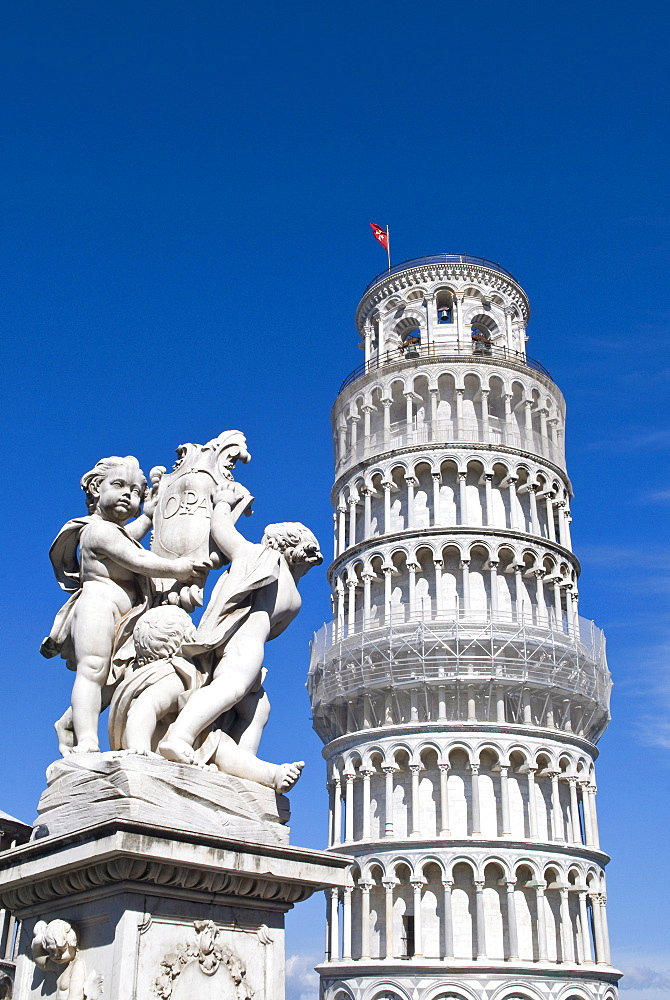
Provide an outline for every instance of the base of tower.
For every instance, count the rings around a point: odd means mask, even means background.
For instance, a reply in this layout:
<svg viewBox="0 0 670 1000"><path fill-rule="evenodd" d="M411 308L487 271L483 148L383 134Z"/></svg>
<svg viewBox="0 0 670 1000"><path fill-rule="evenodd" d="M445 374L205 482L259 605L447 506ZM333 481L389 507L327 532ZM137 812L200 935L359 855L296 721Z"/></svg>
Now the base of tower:
<svg viewBox="0 0 670 1000"><path fill-rule="evenodd" d="M489 959L474 966L465 960L451 960L448 966L443 962L427 959L413 958L409 960L374 960L368 963L330 962L316 966L321 978L320 1000L368 1000L379 997L387 1000L435 1000L488 1000L504 1000L508 997L532 1000L616 1000L618 995L617 984L622 975L621 971L605 966L556 965L549 963L491 963Z"/></svg>

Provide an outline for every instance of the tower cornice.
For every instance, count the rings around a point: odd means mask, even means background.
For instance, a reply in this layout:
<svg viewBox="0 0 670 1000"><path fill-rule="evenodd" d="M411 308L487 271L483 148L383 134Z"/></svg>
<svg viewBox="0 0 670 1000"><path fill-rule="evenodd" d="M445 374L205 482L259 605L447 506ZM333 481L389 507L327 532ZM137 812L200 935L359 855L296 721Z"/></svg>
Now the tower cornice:
<svg viewBox="0 0 670 1000"><path fill-rule="evenodd" d="M503 294L510 304L517 305L526 324L530 316L530 307L528 298L516 279L498 265L480 258L481 263L462 259L467 255L442 254L408 261L393 268L390 273L379 275L366 289L356 310L356 324L359 332L367 319L384 300L393 294L418 286L431 286L442 282L453 283L456 289L475 283Z"/></svg>

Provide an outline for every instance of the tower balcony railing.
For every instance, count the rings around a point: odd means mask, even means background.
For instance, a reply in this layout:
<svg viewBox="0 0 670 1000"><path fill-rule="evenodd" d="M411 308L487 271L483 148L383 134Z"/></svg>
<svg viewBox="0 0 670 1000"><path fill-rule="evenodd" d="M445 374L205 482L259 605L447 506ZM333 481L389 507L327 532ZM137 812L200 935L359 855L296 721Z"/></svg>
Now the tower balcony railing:
<svg viewBox="0 0 670 1000"><path fill-rule="evenodd" d="M389 365L405 362L411 362L415 365L425 359L449 361L475 357L479 360L498 360L511 362L531 369L551 380L551 374L539 361L528 356L525 352L512 350L505 346L478 340L474 340L470 343L447 345L439 343L433 343L408 347L399 347L388 351L375 353L369 360L356 368L344 379L338 390L338 395L349 385L368 373L381 369Z"/></svg>
<svg viewBox="0 0 670 1000"><path fill-rule="evenodd" d="M556 441L536 431L527 431L511 425L502 418L489 415L487 431L483 428L481 420L463 421L461 425L456 420L440 419L432 426L430 421L420 421L417 417L409 428L405 420L391 423L388 441L381 429L371 433L369 438L361 437L342 454L336 465L336 475L340 475L350 467L384 452L420 445L438 446L464 442L508 447L529 452L544 458L561 468L565 468L565 454L563 440Z"/></svg>
<svg viewBox="0 0 670 1000"><path fill-rule="evenodd" d="M553 612L524 611L458 610L436 612L420 610L410 614L403 606L386 615L386 621L362 616L349 623L339 619L325 625L313 636L308 684L313 705L331 702L363 689L402 686L418 682L436 684L451 680L489 680L559 689L594 703L608 713L611 679L606 660L604 633L592 621L579 617L558 622Z"/></svg>

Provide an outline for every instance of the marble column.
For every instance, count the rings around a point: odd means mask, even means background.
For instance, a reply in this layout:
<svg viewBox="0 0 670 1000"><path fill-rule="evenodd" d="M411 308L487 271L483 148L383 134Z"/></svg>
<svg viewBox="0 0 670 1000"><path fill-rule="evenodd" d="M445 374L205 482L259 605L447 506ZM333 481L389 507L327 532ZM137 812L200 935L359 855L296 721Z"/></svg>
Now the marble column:
<svg viewBox="0 0 670 1000"><path fill-rule="evenodd" d="M489 443L490 439L489 418L488 400L489 396L489 389L481 389L481 396L482 428L482 437L484 443Z"/></svg>
<svg viewBox="0 0 670 1000"><path fill-rule="evenodd" d="M599 893L590 893L593 920L595 947L595 958L596 964L603 965L607 964L603 930L601 896Z"/></svg>
<svg viewBox="0 0 670 1000"><path fill-rule="evenodd" d="M456 432L455 437L456 441L462 441L464 437L463 404L464 392L464 388L456 388L456 424L455 428Z"/></svg>
<svg viewBox="0 0 670 1000"><path fill-rule="evenodd" d="M338 524L338 554L342 554L346 548L346 507L342 501L338 507L338 513L339 517Z"/></svg>
<svg viewBox="0 0 670 1000"><path fill-rule="evenodd" d="M434 576L435 584L435 604L436 616L441 616L444 611L444 605L442 583L442 571L444 563L442 559L434 559L433 562L435 574Z"/></svg>
<svg viewBox="0 0 670 1000"><path fill-rule="evenodd" d="M355 773L345 773L345 842L350 843L354 840L354 787Z"/></svg>
<svg viewBox="0 0 670 1000"><path fill-rule="evenodd" d="M442 880L444 892L444 958L447 959L453 958L454 953L453 936L452 892L454 884L452 880Z"/></svg>
<svg viewBox="0 0 670 1000"><path fill-rule="evenodd" d="M514 564L515 588L516 597L515 601L517 622L522 622L527 623L527 611L524 600L525 594L525 589L523 585L522 574L524 568L523 564Z"/></svg>
<svg viewBox="0 0 670 1000"><path fill-rule="evenodd" d="M474 684L467 684L467 716L466 721L471 722L477 722L476 703L476 689Z"/></svg>
<svg viewBox="0 0 670 1000"><path fill-rule="evenodd" d="M356 462L359 458L358 451L358 424L360 421L360 416L357 414L350 414L349 418L350 432L350 458L352 462Z"/></svg>
<svg viewBox="0 0 670 1000"><path fill-rule="evenodd" d="M362 573L364 597L363 595L363 631L370 622L372 616L371 607L371 583L375 576L369 572Z"/></svg>
<svg viewBox="0 0 670 1000"><path fill-rule="evenodd" d="M413 409L414 393L410 391L403 393L406 401L406 427L405 444L411 446L414 442Z"/></svg>
<svg viewBox="0 0 670 1000"><path fill-rule="evenodd" d="M516 911L515 900L515 880L504 880L506 891L507 915L508 930L509 950L509 961L518 960L519 956L518 943L518 935Z"/></svg>
<svg viewBox="0 0 670 1000"><path fill-rule="evenodd" d="M572 520L569 508L566 506L563 512L564 525L563 526L565 538L565 547L572 551L571 534L570 524Z"/></svg>
<svg viewBox="0 0 670 1000"><path fill-rule="evenodd" d="M430 388L431 414L431 441L434 442L438 440L438 414L439 392L438 388Z"/></svg>
<svg viewBox="0 0 670 1000"><path fill-rule="evenodd" d="M356 544L356 518L357 510L356 510L359 500L358 496L354 495L348 499L349 511L349 531L348 546L351 547Z"/></svg>
<svg viewBox="0 0 670 1000"><path fill-rule="evenodd" d="M546 496L545 500L547 523L547 529L549 540L556 542L556 538L554 518L553 502L551 494Z"/></svg>
<svg viewBox="0 0 670 1000"><path fill-rule="evenodd" d="M440 838L447 838L451 836L450 829L448 783L450 764L439 764L440 778Z"/></svg>
<svg viewBox="0 0 670 1000"><path fill-rule="evenodd" d="M373 882L359 882L359 886L361 893L361 960L369 960L370 956L370 892Z"/></svg>
<svg viewBox="0 0 670 1000"><path fill-rule="evenodd" d="M391 492L393 489L393 482L386 480L381 483L384 496L384 534L389 534L391 531Z"/></svg>
<svg viewBox="0 0 670 1000"><path fill-rule="evenodd" d="M510 530L520 530L519 520L518 503L516 493L516 484L518 476L507 476L506 480L509 492L510 522Z"/></svg>
<svg viewBox="0 0 670 1000"><path fill-rule="evenodd" d="M548 957L546 923L545 898L545 884L536 884L536 891L537 921L538 953L539 961L547 961Z"/></svg>
<svg viewBox="0 0 670 1000"><path fill-rule="evenodd" d="M490 574L490 590L491 612L492 617L494 618L499 614L498 591L498 583L497 570L499 564L497 560L489 560L488 563Z"/></svg>
<svg viewBox="0 0 670 1000"><path fill-rule="evenodd" d="M560 911L562 963L573 963L575 959L572 934L568 894L570 886L564 885L559 888L560 896Z"/></svg>
<svg viewBox="0 0 670 1000"><path fill-rule="evenodd" d="M385 777L385 837L393 837L394 833L393 811L393 775L396 769L395 765L387 765L382 767Z"/></svg>
<svg viewBox="0 0 670 1000"><path fill-rule="evenodd" d="M601 913L603 940L605 953L605 961L607 965L611 965L610 946L606 905L607 899L604 893L600 897Z"/></svg>
<svg viewBox="0 0 670 1000"><path fill-rule="evenodd" d="M417 617L416 600L416 574L417 570L420 570L420 566L416 563L409 560L406 564L408 575L409 610L410 619Z"/></svg>
<svg viewBox="0 0 670 1000"><path fill-rule="evenodd" d="M343 890L343 940L342 957L344 961L351 960L352 956L352 930L351 907L353 887L349 886L345 886Z"/></svg>
<svg viewBox="0 0 670 1000"><path fill-rule="evenodd" d="M367 457L369 455L371 446L371 414L375 408L369 404L365 404L362 408L364 417L364 456Z"/></svg>
<svg viewBox="0 0 670 1000"><path fill-rule="evenodd" d="M524 442L526 450L531 451L535 450L534 445L533 434L532 415L531 411L533 406L533 400L526 399L523 404L524 406L524 415L525 419L524 426Z"/></svg>
<svg viewBox="0 0 670 1000"><path fill-rule="evenodd" d="M364 540L370 538L372 534L371 498L372 500L373 490L368 487L364 487L360 490L363 497L364 508L363 531Z"/></svg>
<svg viewBox="0 0 670 1000"><path fill-rule="evenodd" d="M412 529L415 525L415 489L418 484L418 482L414 476L409 475L404 477L407 491L407 528Z"/></svg>
<svg viewBox="0 0 670 1000"><path fill-rule="evenodd" d="M372 329L368 322L366 323L364 329L364 362L367 371L367 369L370 359L371 351Z"/></svg>
<svg viewBox="0 0 670 1000"><path fill-rule="evenodd" d="M528 489L530 505L531 525L531 530L534 535L539 536L541 535L537 503L537 493L538 487L535 485L530 485Z"/></svg>
<svg viewBox="0 0 670 1000"><path fill-rule="evenodd" d="M333 828L333 844L338 846L341 842L342 813L341 808L342 804L341 797L341 780L338 774L333 778L334 790Z"/></svg>
<svg viewBox="0 0 670 1000"><path fill-rule="evenodd" d="M471 611L470 603L469 570L470 560L468 559L462 559L460 565L462 572L463 596L463 606L462 610L466 615Z"/></svg>
<svg viewBox="0 0 670 1000"><path fill-rule="evenodd" d="M476 892L476 947L475 952L477 960L481 961L486 959L485 913L483 896L484 888L484 881L476 879L474 883Z"/></svg>
<svg viewBox="0 0 670 1000"><path fill-rule="evenodd" d="M394 888L398 881L394 878L382 880L382 884L385 890L385 919L384 923L385 937L385 952L384 956L387 960L391 960L395 958L393 923L394 898L393 898Z"/></svg>
<svg viewBox="0 0 670 1000"><path fill-rule="evenodd" d="M347 580L348 597L347 606L347 635L355 634L356 628L356 592L357 582L354 578Z"/></svg>
<svg viewBox="0 0 670 1000"><path fill-rule="evenodd" d="M385 588L385 624L391 624L392 620L392 577L394 570L393 566L383 566L382 570L384 574Z"/></svg>
<svg viewBox="0 0 670 1000"><path fill-rule="evenodd" d="M383 443L384 451L389 451L391 447L391 428L390 411L393 403L392 399L382 399L381 403L383 407Z"/></svg>
<svg viewBox="0 0 670 1000"><path fill-rule="evenodd" d="M409 879L413 889L414 926L414 940L415 946L414 957L417 958L423 957L422 925L421 902L421 890L425 880L422 878Z"/></svg>
<svg viewBox="0 0 670 1000"><path fill-rule="evenodd" d="M593 964L593 959L591 947L591 939L589 931L589 921L587 907L587 891L580 889L578 893L579 897L580 932L582 945L583 961L586 964Z"/></svg>
<svg viewBox="0 0 670 1000"><path fill-rule="evenodd" d="M532 767L528 767L528 802L529 824L529 839L538 840L537 810L535 787L535 773L538 768Z"/></svg>
<svg viewBox="0 0 670 1000"><path fill-rule="evenodd" d="M504 837L511 837L511 832L508 778L508 767L501 765L500 770L500 787L501 809L501 818L502 826L501 835Z"/></svg>
<svg viewBox="0 0 670 1000"><path fill-rule="evenodd" d="M374 771L368 769L364 769L360 771L363 781L363 832L362 836L363 840L370 840L371 834L371 779Z"/></svg>
<svg viewBox="0 0 670 1000"><path fill-rule="evenodd" d="M498 684L495 688L496 712L496 721L499 723L506 723L506 694L504 685Z"/></svg>
<svg viewBox="0 0 670 1000"><path fill-rule="evenodd" d="M437 526L441 524L441 505L440 494L442 477L440 472L436 473L432 473L431 476L433 483L433 511L432 526Z"/></svg>
<svg viewBox="0 0 670 1000"><path fill-rule="evenodd" d="M512 425L513 421L512 410L511 405L512 395L508 393L503 395L504 405L504 443L508 446L513 446L517 444L516 439L515 429Z"/></svg>
<svg viewBox="0 0 670 1000"><path fill-rule="evenodd" d="M570 810L572 841L573 844L581 844L582 840L579 816L577 789L577 780L576 776L569 776L568 779L570 802Z"/></svg>
<svg viewBox="0 0 670 1000"><path fill-rule="evenodd" d="M493 503L492 488L493 474L484 474L485 492L485 505L486 509L485 514L485 524L490 527L494 526L494 516Z"/></svg>
<svg viewBox="0 0 670 1000"><path fill-rule="evenodd" d="M582 798L582 804L585 834L585 840L586 846L595 846L591 809L587 783L581 782Z"/></svg>
<svg viewBox="0 0 670 1000"><path fill-rule="evenodd" d="M551 782L551 816L552 840L561 842L565 841L563 826L563 820L559 789L559 772L553 771L549 774Z"/></svg>
<svg viewBox="0 0 670 1000"><path fill-rule="evenodd" d="M423 768L420 764L411 764L409 767L411 774L411 827L410 836L414 838L421 838L420 821L419 779L420 772Z"/></svg>
<svg viewBox="0 0 670 1000"><path fill-rule="evenodd" d="M545 573L544 569L537 569L533 571L536 579L536 596L537 604L538 624L546 624L548 619L543 580Z"/></svg>
<svg viewBox="0 0 670 1000"><path fill-rule="evenodd" d="M479 785L478 781L479 771L479 763L470 765L471 777L471 799L472 821L472 826L471 837L481 837L480 801L479 796Z"/></svg>
<svg viewBox="0 0 670 1000"><path fill-rule="evenodd" d="M330 889L330 944L329 955L330 961L338 961L340 956L339 951L339 889Z"/></svg>
<svg viewBox="0 0 670 1000"><path fill-rule="evenodd" d="M467 471L458 471L459 491L459 501L458 522L460 526L466 526L468 523L467 498L466 483L467 475Z"/></svg>

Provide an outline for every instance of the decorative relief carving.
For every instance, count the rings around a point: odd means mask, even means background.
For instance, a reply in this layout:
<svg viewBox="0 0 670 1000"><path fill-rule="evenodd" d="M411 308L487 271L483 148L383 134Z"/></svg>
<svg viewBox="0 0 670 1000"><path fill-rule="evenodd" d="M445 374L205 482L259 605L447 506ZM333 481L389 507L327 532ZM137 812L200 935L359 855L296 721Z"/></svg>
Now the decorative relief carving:
<svg viewBox="0 0 670 1000"><path fill-rule="evenodd" d="M121 881L138 882L158 887L167 886L203 892L293 903L299 902L309 897L313 891L311 887L290 884L280 881L273 881L267 877L251 877L213 870L196 870L190 867L123 857L96 864L92 864L58 876L44 877L38 882L28 882L0 894L0 904L10 910L51 900Z"/></svg>
<svg viewBox="0 0 670 1000"><path fill-rule="evenodd" d="M193 925L197 935L196 939L179 946L161 962L161 972L155 981L153 989L154 995L162 1000L171 1000L175 983L187 966L197 963L202 974L208 977L215 976L221 968L227 973L234 986L237 1000L251 1000L254 992L246 980L246 968L239 958L221 939L221 930L210 920L196 920Z"/></svg>
<svg viewBox="0 0 670 1000"><path fill-rule="evenodd" d="M53 919L48 923L43 920L38 920L34 927L31 949L34 962L43 973L53 973L57 976L56 983L56 1000L97 1000L103 993L104 978L93 970L87 973L86 964L79 951L77 934L71 924L61 919Z"/></svg>

